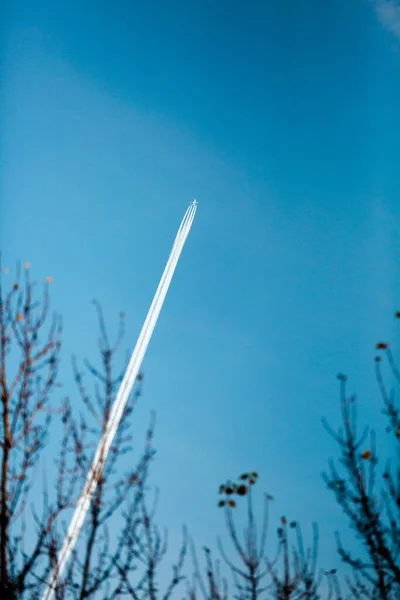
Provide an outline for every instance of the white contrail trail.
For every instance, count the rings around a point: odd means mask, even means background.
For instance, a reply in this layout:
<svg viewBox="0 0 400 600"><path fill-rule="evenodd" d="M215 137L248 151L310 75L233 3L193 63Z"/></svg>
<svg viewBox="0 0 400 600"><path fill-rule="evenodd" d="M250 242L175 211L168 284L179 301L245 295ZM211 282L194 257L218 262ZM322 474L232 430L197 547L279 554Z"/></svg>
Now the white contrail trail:
<svg viewBox="0 0 400 600"><path fill-rule="evenodd" d="M135 381L158 318L177 264L195 216L197 204L195 199L189 206L180 225L171 253L141 331L110 413L109 418L99 444L84 486L69 526L67 534L57 559L57 562L48 579L46 588L41 600L51 600L63 571L78 538L93 496L109 450L111 446L126 404Z"/></svg>

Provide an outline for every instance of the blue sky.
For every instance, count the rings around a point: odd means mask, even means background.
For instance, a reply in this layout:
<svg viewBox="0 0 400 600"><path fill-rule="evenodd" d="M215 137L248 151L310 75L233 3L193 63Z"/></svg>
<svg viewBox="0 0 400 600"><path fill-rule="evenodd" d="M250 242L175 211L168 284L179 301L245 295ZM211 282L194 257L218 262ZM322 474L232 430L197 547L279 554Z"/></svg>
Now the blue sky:
<svg viewBox="0 0 400 600"><path fill-rule="evenodd" d="M327 568L337 565L333 530L345 526L319 475L337 449L321 426L322 415L337 425L339 416L337 372L346 372L361 404L362 416L379 424L380 401L373 372L374 343L381 338L395 340L394 311L400 307L399 255L400 179L398 143L400 127L400 8L396 2L357 0L238 2L135 2L15 0L4 7L0 231L4 264L12 268L17 259L30 260L35 279L53 275L53 306L64 318L64 367L62 373L65 391L75 398L69 370L69 354L96 359L96 316L90 300L99 299L112 332L121 309L127 314L126 348L132 350L181 219L191 199L199 199L197 215L144 363L145 389L135 418L135 435L141 440L152 408L157 412L156 459L151 476L161 490L159 521L169 526L172 548L178 544L181 524L185 521L198 544L212 546L217 533L224 533L223 516L216 507L218 484L251 468L260 472L259 490L274 493L270 547L275 547L275 525L282 513L301 522L307 538L312 520L318 521L321 532L320 563Z"/></svg>

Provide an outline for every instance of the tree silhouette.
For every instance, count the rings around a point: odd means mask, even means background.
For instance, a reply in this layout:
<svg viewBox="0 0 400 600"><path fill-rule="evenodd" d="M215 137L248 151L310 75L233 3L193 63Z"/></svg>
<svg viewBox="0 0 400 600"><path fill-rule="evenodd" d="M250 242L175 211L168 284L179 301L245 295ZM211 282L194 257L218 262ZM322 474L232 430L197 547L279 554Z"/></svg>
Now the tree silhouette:
<svg viewBox="0 0 400 600"><path fill-rule="evenodd" d="M41 300L34 299L35 283L30 280L30 264L25 262L23 274L18 266L16 277L8 291L3 290L0 264L0 374L2 409L0 432L1 463L0 546L0 596L3 600L40 598L51 569L57 566L57 555L66 532L65 519L76 502L84 483L97 443L106 426L113 400L125 370L115 373L114 361L124 335L124 315L120 314L118 335L114 344L110 343L100 305L95 301L100 331L99 344L101 368L97 369L88 361L84 361L86 371L80 370L77 358L72 359L73 374L81 401L78 417L75 413L78 402L66 398L58 408L49 402L58 385L57 378L60 360L62 320L54 314L49 325L49 288L53 278L47 278ZM154 511L149 513L146 507L147 479L153 452L154 417L149 426L144 450L136 465L121 477L117 469L118 457L132 451L129 429L130 419L140 393L140 385L136 385L133 396L127 404L108 459L98 476L98 485L78 544L55 593L56 599L119 598L123 595L133 598L168 599L179 582L187 545L185 531L177 566L163 595L157 589L157 570L166 548L154 523ZM62 432L57 460L57 475L52 495L44 475L42 513L33 501L37 491L36 471L47 442L55 418L61 419ZM89 393L85 378L88 371L95 378L94 397ZM111 537L109 528L117 523L119 534ZM35 525L35 534L27 533Z"/></svg>
<svg viewBox="0 0 400 600"><path fill-rule="evenodd" d="M260 600L264 599L287 600L316 600L321 597L316 593L324 577L322 570L317 571L318 535L317 525L313 524L314 538L312 547L305 550L302 533L299 524L293 521L289 523L285 517L281 517L281 524L277 531L278 547L275 558L271 560L266 553L269 506L273 498L270 494L264 494L264 506L260 529L258 533L253 507L253 487L258 479L258 472L243 473L236 482L229 481L219 486L219 493L224 496L217 505L224 508L227 530L234 550L239 560L240 566L228 557L220 538L218 538L219 551L232 576L235 592L233 597L239 600ZM213 563L210 548L204 548L206 561L207 586L203 581L194 547L192 551L194 570L194 579L188 591L189 600L196 600L198 588L205 600L225 600L229 597L227 579L221 577L219 562ZM245 529L243 542L239 538L233 512L243 497L247 499L247 525ZM289 528L295 536L296 544L289 545ZM340 598L332 589L327 598Z"/></svg>
<svg viewBox="0 0 400 600"><path fill-rule="evenodd" d="M206 584L201 575L200 569L194 545L192 541L191 547L194 570L192 581L187 584L187 600L196 600L198 596L197 590L200 589L203 600L228 600L228 584L226 578L221 575L219 560L213 562L211 549L207 547L203 547L206 564Z"/></svg>
<svg viewBox="0 0 400 600"><path fill-rule="evenodd" d="M333 461L329 462L329 473L325 473L323 477L327 485L333 492L337 501L361 543L363 552L356 554L345 549L337 532L336 535L338 551L344 563L351 567L351 575L345 578L353 599L367 599L394 600L400 597L400 412L395 403L394 392L388 393L382 376L380 355L375 360L377 381L384 405L384 413L388 421L387 432L392 435L394 447L394 465L389 459L383 469L378 469L376 434L374 430L369 431L367 427L359 435L357 417L357 401L355 396L348 397L346 388L347 377L340 373L342 426L337 433L324 421L325 428L340 446L342 471L341 474ZM400 375L388 344L380 341L376 348L385 353L392 372L396 380L400 383Z"/></svg>
<svg viewBox="0 0 400 600"><path fill-rule="evenodd" d="M356 398L347 396L347 377L339 374L342 426L337 433L324 420L324 426L340 447L340 468L331 460L324 479L361 543L360 552L346 550L336 533L338 553L351 572L345 580L348 590L344 596L336 570L325 572L317 568L318 528L314 523L312 547L305 548L300 525L282 515L277 531L278 545L275 557L271 560L265 551L271 496L265 493L261 526L257 526L253 508L253 495L258 472L243 473L235 482L229 481L220 485L218 506L223 509L228 535L237 558L232 561L218 537L218 547L222 560L215 561L210 548L204 547L205 579L202 575L193 542L191 546L193 573L191 581L183 574L189 538L184 527L182 542L169 582L162 586L159 580L159 567L167 552L167 534L161 534L155 521L158 493L150 509L148 504L149 472L153 456L154 414L147 430L145 445L135 465L121 476L119 458L132 451L132 439L129 432L132 414L141 393L142 374L127 405L107 460L97 474L98 484L78 543L55 592L56 600L116 600L123 597L135 600L171 600L186 578L186 600L230 600L321 600L320 586L325 576L329 586L324 600L399 600L400 590L400 409L383 381L380 354L376 359L376 376L394 449L393 458L379 469L376 434L366 428L359 435ZM57 391L62 339L62 321L56 314L50 317L50 276L46 279L42 297L37 300L34 293L36 285L30 278L30 264L25 262L23 271L19 266L8 290L3 290L0 264L0 374L1 396L0 446L1 454L0 499L0 598L6 600L36 600L42 595L51 570L57 567L57 556L66 533L66 523L83 487L98 442L107 425L113 401L125 369L116 370L115 362L124 334L124 314L120 313L118 333L114 343L110 343L101 306L94 300L99 326L100 368L84 359L82 369L77 358L72 356L72 371L80 403L65 398L58 407L51 399ZM38 470L50 433L59 420L59 451L55 456L56 474L53 489L49 489L47 471L43 472L42 507L37 504ZM400 383L400 375L388 343L379 342L376 349L385 354L395 380ZM243 502L247 508L247 522L243 539L238 533L234 512ZM233 593L229 593L228 579L220 572L223 565L232 577ZM88 374L94 381L93 393L89 391ZM56 435L51 448L58 444Z"/></svg>

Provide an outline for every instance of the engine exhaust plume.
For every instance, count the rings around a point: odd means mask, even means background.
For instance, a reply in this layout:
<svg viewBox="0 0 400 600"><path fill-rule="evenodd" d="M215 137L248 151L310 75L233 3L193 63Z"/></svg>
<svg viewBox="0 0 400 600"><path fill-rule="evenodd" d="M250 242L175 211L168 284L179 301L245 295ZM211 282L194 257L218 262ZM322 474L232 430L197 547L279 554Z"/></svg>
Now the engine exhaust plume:
<svg viewBox="0 0 400 600"><path fill-rule="evenodd" d="M182 250L193 222L198 202L194 200L189 206L184 216L175 239L172 250L162 276L133 352L110 413L109 419L99 443L83 489L80 496L66 535L55 565L49 576L42 600L52 600L56 587L79 536L81 530L110 448L117 430L126 404L131 392L160 313L172 278Z"/></svg>

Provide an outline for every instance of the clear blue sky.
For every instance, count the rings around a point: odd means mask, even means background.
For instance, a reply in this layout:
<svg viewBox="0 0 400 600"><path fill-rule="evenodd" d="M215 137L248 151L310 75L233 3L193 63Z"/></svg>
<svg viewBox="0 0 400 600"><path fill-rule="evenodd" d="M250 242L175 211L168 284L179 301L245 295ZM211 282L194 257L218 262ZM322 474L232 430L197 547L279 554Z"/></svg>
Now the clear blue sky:
<svg viewBox="0 0 400 600"><path fill-rule="evenodd" d="M399 308L400 124L400 10L395 3L361 0L304 0L168 2L8 0L3 8L0 234L5 264L12 269L17 258L30 261L35 279L53 275L53 307L64 316L63 382L74 399L68 361L72 351L96 361L97 320L90 299L99 299L112 332L120 310L127 312L126 349L132 349L165 263L180 220L193 197L200 201L196 218L144 363L145 389L135 420L135 433L141 441L152 408L157 411L156 448L152 479L162 490L158 521L169 526L172 548L178 544L181 524L185 521L198 544L212 545L218 533L224 533L223 515L216 507L218 484L251 468L259 472L258 494L265 490L275 495L269 548L275 547L275 526L281 513L300 521L309 540L311 521L318 521L321 531L320 563L327 568L337 566L333 531L343 523L334 501L325 489L320 474L337 449L321 426L321 416L339 424L338 371L350 375L350 390L359 394L363 418L379 422L380 401L373 372L374 343L396 337L393 313Z"/></svg>

